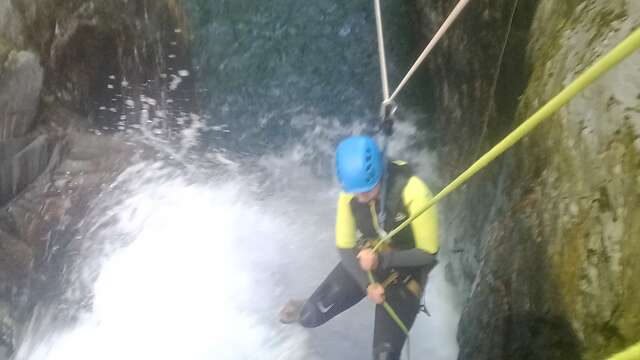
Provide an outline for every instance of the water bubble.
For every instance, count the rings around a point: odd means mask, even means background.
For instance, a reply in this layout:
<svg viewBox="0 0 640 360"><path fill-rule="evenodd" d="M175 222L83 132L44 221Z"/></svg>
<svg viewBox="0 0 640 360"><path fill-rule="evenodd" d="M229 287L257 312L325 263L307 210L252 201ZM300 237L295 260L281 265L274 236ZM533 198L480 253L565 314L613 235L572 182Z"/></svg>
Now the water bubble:
<svg viewBox="0 0 640 360"><path fill-rule="evenodd" d="M170 90L176 90L182 81L182 77L181 79L180 77L175 75L170 75L172 76L172 80L170 85L169 86Z"/></svg>
<svg viewBox="0 0 640 360"><path fill-rule="evenodd" d="M344 25L339 31L339 35L343 37L344 37L350 34L351 32L351 27L348 25Z"/></svg>

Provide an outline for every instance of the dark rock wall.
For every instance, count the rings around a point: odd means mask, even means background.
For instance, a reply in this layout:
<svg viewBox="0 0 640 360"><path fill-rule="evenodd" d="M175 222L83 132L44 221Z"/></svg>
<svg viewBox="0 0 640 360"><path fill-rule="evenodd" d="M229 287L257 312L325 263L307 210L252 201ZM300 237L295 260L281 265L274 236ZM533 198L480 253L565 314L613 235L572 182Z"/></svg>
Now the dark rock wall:
<svg viewBox="0 0 640 360"><path fill-rule="evenodd" d="M80 113L89 116L100 125L112 126L118 122L120 115L136 114L136 111L126 111L123 99L131 98L137 100L141 94L153 98L161 105L190 111L192 96L185 96L194 90L189 77L179 89L169 91L169 85L179 70L190 70L189 35L186 17L180 1L176 0L153 1L149 0L135 1L118 0L96 1L12 0L24 19L25 38L37 49L46 70L45 85L45 101L62 103ZM100 106L117 110L112 114L99 112ZM165 102L170 98L178 102L170 106Z"/></svg>
<svg viewBox="0 0 640 360"><path fill-rule="evenodd" d="M32 52L13 49L8 50L4 60L0 81L0 170L0 204L4 204L23 189L28 184L33 181L48 162L47 146L46 141L36 141L31 134L35 126L36 116L43 80L43 70L40 64L38 56ZM29 162L29 166L24 167L25 162Z"/></svg>
<svg viewBox="0 0 640 360"><path fill-rule="evenodd" d="M638 234L640 182L639 146L640 58L638 53L596 83L441 205L446 226L444 256L451 260L448 266L450 278L458 285L464 306L459 332L460 359L598 359L638 340L639 317L637 276ZM453 179L490 147L562 89L583 70L640 25L640 4L634 1L550 1L477 1L472 1L465 13L433 54L426 66L436 85L436 117L431 126L439 130L438 149L443 179ZM433 33L457 1L416 1L422 14L422 30L426 37Z"/></svg>
<svg viewBox="0 0 640 360"><path fill-rule="evenodd" d="M108 1L50 0L0 0L0 359L11 352L20 332L20 324L24 324L32 309L33 299L51 296L70 273L61 270L72 266L84 246L73 241L91 202L134 155L124 143L89 135L87 129L109 131L139 123L144 110L153 120L157 109L163 109L165 114L180 116L195 109L192 80L188 76L180 79L180 86L170 86L181 69L191 73L188 30L181 3L175 0ZM164 128L171 129L169 119L158 120ZM68 256L75 252L75 260Z"/></svg>

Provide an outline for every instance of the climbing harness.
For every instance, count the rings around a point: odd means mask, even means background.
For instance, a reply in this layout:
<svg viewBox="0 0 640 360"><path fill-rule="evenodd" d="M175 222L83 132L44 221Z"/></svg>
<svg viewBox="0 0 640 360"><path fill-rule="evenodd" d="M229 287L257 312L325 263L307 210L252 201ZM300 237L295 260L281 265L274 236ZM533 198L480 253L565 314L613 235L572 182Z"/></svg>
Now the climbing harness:
<svg viewBox="0 0 640 360"><path fill-rule="evenodd" d="M640 28L635 30L617 46L594 64L501 141L469 167L419 210L387 234L374 220L374 226L380 238L373 250L378 251L381 246L409 225L417 218L467 181L503 153L536 128L540 123L548 118L601 76L640 48ZM387 108L392 108L394 113L396 108L393 102L395 98L444 34L469 2L471 0L461 0L456 6L395 90L389 97L386 63L380 6L380 0L374 0L376 17L381 74L384 99L382 103L381 112L383 123L387 120ZM409 349L409 330L388 303L384 301L383 306L390 316L407 336L407 341ZM387 137L385 136L383 153L386 157ZM370 283L376 282L370 271L368 275Z"/></svg>
<svg viewBox="0 0 640 360"><path fill-rule="evenodd" d="M409 360L411 359L410 350L410 336L408 327L404 323L400 318L392 307L385 300L382 305L387 313L390 317L398 326L403 332L407 338L407 357ZM375 210L375 202L370 202L369 206L372 219L372 224L374 228L380 239L384 238L388 235L380 224L379 219ZM367 272L368 279L371 284L376 283L376 281L371 271ZM373 247L374 251L379 251L381 244L379 243ZM381 204L380 209L384 208L384 205L382 203L382 199L384 199L386 191L384 191L383 196L381 200Z"/></svg>
<svg viewBox="0 0 640 360"><path fill-rule="evenodd" d="M379 283L384 287L398 283L400 281L407 290L421 300L422 292L422 287L418 281L414 279L412 275L406 273L401 280L400 277L401 273L392 268L390 273L385 280ZM374 202L369 203L370 214L372 219L372 223L375 230L379 237L384 236L385 232L380 225L380 220L376 216L375 206ZM377 244L377 240L367 240L361 248L374 248ZM380 252L385 252L391 250L386 242L383 246L385 248L377 250Z"/></svg>

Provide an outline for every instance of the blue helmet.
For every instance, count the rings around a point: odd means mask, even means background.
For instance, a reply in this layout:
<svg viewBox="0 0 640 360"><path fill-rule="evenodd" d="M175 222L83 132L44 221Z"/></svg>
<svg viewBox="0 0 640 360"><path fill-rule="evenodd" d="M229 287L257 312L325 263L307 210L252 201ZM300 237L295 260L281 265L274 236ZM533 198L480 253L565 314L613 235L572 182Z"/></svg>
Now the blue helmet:
<svg viewBox="0 0 640 360"><path fill-rule="evenodd" d="M381 178L384 170L383 160L383 156L374 139L367 136L352 136L342 141L338 146L336 152L336 168L337 176L341 184L344 191L350 193L359 193L371 191L377 185Z"/></svg>

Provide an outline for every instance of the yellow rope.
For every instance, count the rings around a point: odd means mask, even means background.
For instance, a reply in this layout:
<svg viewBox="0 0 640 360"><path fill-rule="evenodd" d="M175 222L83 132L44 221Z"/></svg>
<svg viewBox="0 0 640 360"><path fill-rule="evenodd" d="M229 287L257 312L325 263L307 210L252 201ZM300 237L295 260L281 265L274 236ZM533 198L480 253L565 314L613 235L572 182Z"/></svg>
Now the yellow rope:
<svg viewBox="0 0 640 360"><path fill-rule="evenodd" d="M545 120L576 96L581 91L634 52L640 48L640 28L634 31L623 41L606 55L598 61L535 113L511 133L473 164L439 193L420 210L390 232L385 234L378 224L374 224L382 235L380 240L373 250L377 251L382 244L388 241L422 214L436 204L446 196L458 188L474 175L481 170L538 126L541 122ZM382 304L390 316L407 336L410 332L393 309L387 302ZM629 350L631 354L640 354L640 345ZM369 282L375 282L373 275L369 272ZM614 358L614 360L633 359L629 357ZM376 215L373 220L378 220Z"/></svg>
<svg viewBox="0 0 640 360"><path fill-rule="evenodd" d="M640 342L621 352L616 354L607 359L609 360L636 360L640 359Z"/></svg>
<svg viewBox="0 0 640 360"><path fill-rule="evenodd" d="M405 335L409 336L409 330L402 320L400 318L392 307L384 300L383 306L389 315L392 319L405 334ZM372 219L372 223L374 228L377 233L382 239L386 234L381 226L379 225L374 203L372 201L369 205L370 212ZM368 278L370 283L377 283L371 271L368 271Z"/></svg>
<svg viewBox="0 0 640 360"><path fill-rule="evenodd" d="M410 217L382 238L374 248L375 252L383 244L407 226L419 216L436 204L446 196L458 188L474 175L515 144L522 138L572 99L579 93L605 73L640 48L640 27L631 33L627 38L583 73L569 85L494 147L479 159L440 192L419 211Z"/></svg>

